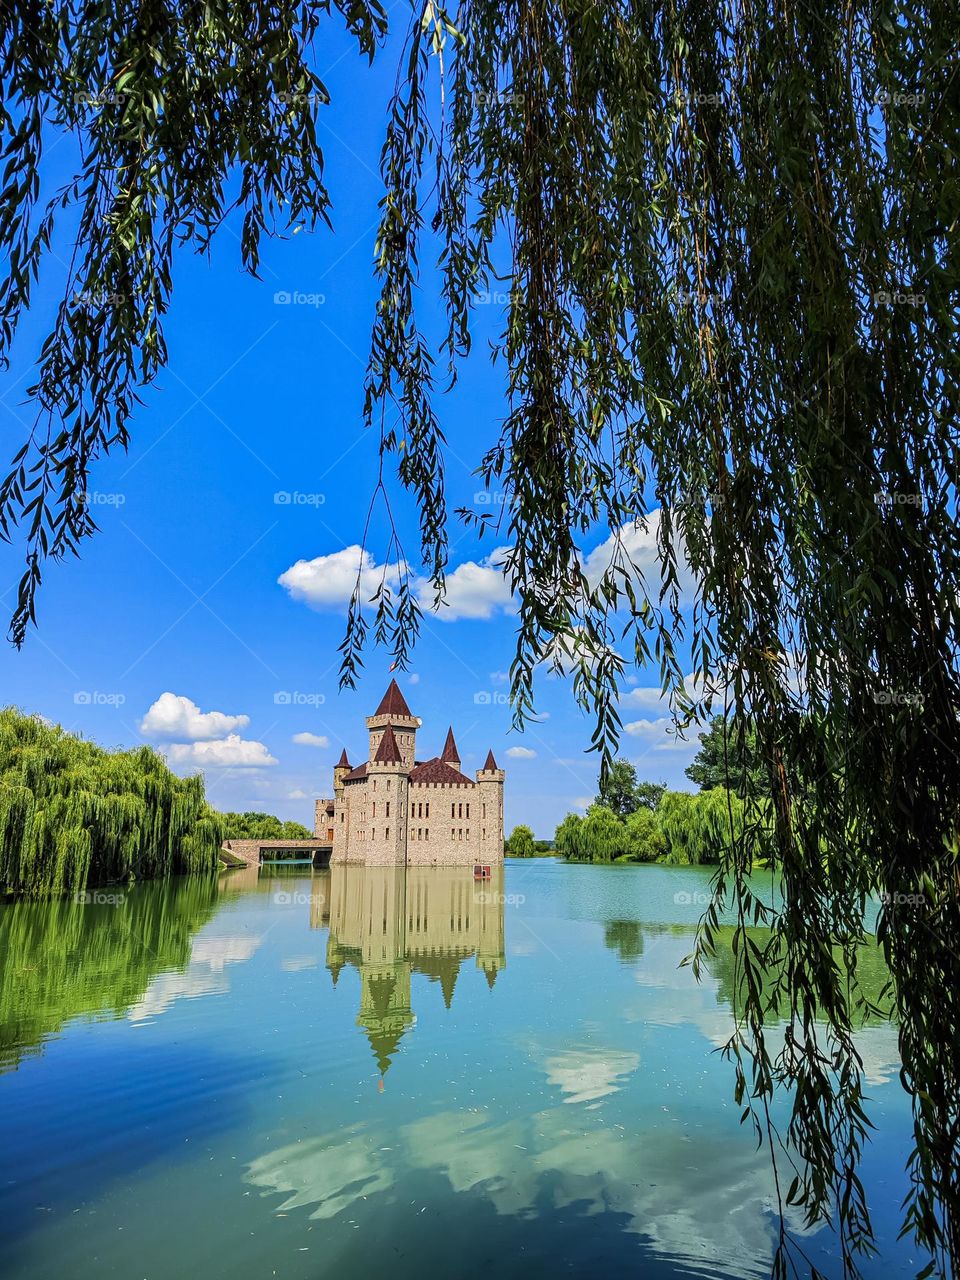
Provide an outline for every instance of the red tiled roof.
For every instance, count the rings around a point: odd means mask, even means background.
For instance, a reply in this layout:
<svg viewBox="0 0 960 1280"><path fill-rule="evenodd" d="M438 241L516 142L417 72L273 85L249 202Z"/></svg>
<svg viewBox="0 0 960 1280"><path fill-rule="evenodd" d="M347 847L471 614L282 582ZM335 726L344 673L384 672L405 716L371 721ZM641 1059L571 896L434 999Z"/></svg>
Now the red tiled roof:
<svg viewBox="0 0 960 1280"><path fill-rule="evenodd" d="M374 758L377 763L393 763L401 761L402 757L391 725L388 725L382 737Z"/></svg>
<svg viewBox="0 0 960 1280"><path fill-rule="evenodd" d="M350 766L345 748L344 748L336 767L341 767L352 768Z"/></svg>
<svg viewBox="0 0 960 1280"><path fill-rule="evenodd" d="M429 784L466 785L473 786L477 784L449 764L436 757L416 766L408 774L411 783Z"/></svg>
<svg viewBox="0 0 960 1280"><path fill-rule="evenodd" d="M387 714L411 718L411 713L402 693L394 678L383 697L374 715L381 715Z"/></svg>
<svg viewBox="0 0 960 1280"><path fill-rule="evenodd" d="M440 759L444 762L459 766L460 760L451 725L448 731L445 743Z"/></svg>
<svg viewBox="0 0 960 1280"><path fill-rule="evenodd" d="M363 763L344 776L343 781L358 781L366 778L367 774L367 764Z"/></svg>
<svg viewBox="0 0 960 1280"><path fill-rule="evenodd" d="M484 771L497 770L498 767L492 752L490 748L483 767Z"/></svg>

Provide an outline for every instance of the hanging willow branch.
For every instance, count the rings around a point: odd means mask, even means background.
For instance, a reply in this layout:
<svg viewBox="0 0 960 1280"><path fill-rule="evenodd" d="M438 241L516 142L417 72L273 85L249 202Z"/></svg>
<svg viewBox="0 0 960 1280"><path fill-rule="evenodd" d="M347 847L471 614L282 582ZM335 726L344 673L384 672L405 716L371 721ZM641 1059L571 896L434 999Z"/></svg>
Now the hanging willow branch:
<svg viewBox="0 0 960 1280"><path fill-rule="evenodd" d="M960 682L958 676L957 234L960 79L955 11L937 3L906 13L892 5L597 4L528 0L511 7L471 0L449 15L430 3L415 17L409 70L397 93L381 241L407 256L380 261L391 305L378 313L373 349L379 388L405 387L416 320L413 289L394 287L426 256L425 224L436 234L451 360L468 349L470 300L498 281L508 296L500 354L508 371L509 415L480 469L487 484L508 493L506 570L521 604L512 694L518 723L531 708L534 672L560 655L596 725L595 744L607 757L617 739L620 660L659 664L662 685L679 717L702 719L719 693L739 732L755 732L766 770L740 824L730 818L727 857L698 937L697 966L711 952L724 899L737 907L738 1027L727 1049L737 1064L737 1096L773 1153L783 1142L797 1169L780 1202L800 1205L809 1225L834 1217L849 1273L873 1242L859 1169L868 1123L855 1033L864 1003L856 984L868 894L886 894L877 932L891 971L916 1138L905 1224L942 1275L960 1266L960 1082L955 1047L960 1041ZM784 900L775 910L755 898L747 876L772 842ZM588 573L579 539L601 527L616 546L605 573ZM437 423L407 395L406 436L439 454ZM630 552L632 526L648 516L658 562L645 579ZM793 1088L787 1133L775 1132L769 1106L776 1083ZM784 1229L774 1265L778 1275L803 1256ZM440 516L426 528L425 562L437 561L445 526ZM675 651L683 638L693 650L694 686L685 685ZM787 1035L768 1028L771 974ZM696 605L686 611L681 577L689 569L697 583ZM769 925L762 947L748 929Z"/></svg>
<svg viewBox="0 0 960 1280"><path fill-rule="evenodd" d="M508 296L498 354L507 375L507 415L479 464L485 482L509 495L499 539L520 609L512 704L522 724L543 662L573 674L575 694L596 719L595 746L608 758L617 740L619 680L625 665L654 663L677 718L705 719L712 696L721 700L734 734L753 733L764 765L763 798L736 784L745 805L700 932L697 962L709 954L724 896L737 906L737 1095L773 1151L782 1138L799 1171L782 1193L814 1222L834 1217L850 1274L873 1238L857 1170L867 1127L855 1036L866 895L886 894L877 933L890 969L915 1137L904 1225L943 1276L960 1268L960 879L957 826L960 801L957 239L960 78L956 5L928 0L905 9L887 0L762 5L721 1L463 0L456 11L414 3L381 159L386 190L375 262L382 282L365 393L368 422L400 412L381 444L419 504L423 560L440 596L447 554L442 431L436 401L438 361L450 377L469 350L473 300L496 285ZM326 4L133 5L90 16L69 6L16 5L3 30L5 188L0 233L13 258L2 292L8 341L50 237L49 213L36 215L42 132L52 121L77 132L84 163L62 200L81 209L81 231L67 299L41 355L35 432L0 493L2 529L27 520L28 561L12 635L23 641L44 556L74 549L91 528L82 499L91 460L124 434L136 392L164 359L160 326L175 243L206 244L227 211L226 175L239 169L246 263L280 205L310 224L326 212L312 112L323 95L308 49ZM385 29L380 8L342 1L339 10L367 54ZM384 635L416 616L414 576L378 602ZM771 846L783 897L775 909L754 898L747 873ZM415 307L435 282L449 325L435 352ZM788 1132L776 1134L767 1108L777 1081L794 1088ZM601 530L615 548L605 571L588 564L580 545ZM349 679L367 626L358 612L343 652ZM646 517L657 563L644 576L635 560ZM781 1275L799 1256L784 1233L774 1266ZM276 96L293 92L311 105L276 113ZM685 685L679 652L690 650L695 680ZM116 319L98 303L116 295Z"/></svg>

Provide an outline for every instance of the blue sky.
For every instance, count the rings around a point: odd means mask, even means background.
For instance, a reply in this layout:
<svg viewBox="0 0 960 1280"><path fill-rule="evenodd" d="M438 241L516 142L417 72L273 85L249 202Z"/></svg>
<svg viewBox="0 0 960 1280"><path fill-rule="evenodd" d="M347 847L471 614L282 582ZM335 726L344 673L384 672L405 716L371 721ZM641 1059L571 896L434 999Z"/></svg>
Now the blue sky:
<svg viewBox="0 0 960 1280"><path fill-rule="evenodd" d="M260 281L240 271L238 223L224 227L209 259L180 254L173 303L165 325L170 361L132 421L132 448L98 463L91 488L100 533L85 545L81 560L47 567L36 629L20 654L5 643L0 651L1 700L44 715L107 746L157 745L180 773L203 768L211 801L220 808L259 808L310 823L313 797L330 791L330 771L344 744L353 762L364 757L363 717L373 711L389 679L390 656L371 647L357 692L337 692L338 647L344 631L344 584L350 579L376 477L377 440L361 427L362 379L377 288L371 265L381 184L376 168L394 62L388 50L371 71L331 23L319 68L334 100L320 115L334 228L264 243ZM412 710L424 720L418 755L436 754L452 721L467 771L479 767L490 746L507 773L507 826L523 821L547 837L566 811L588 802L596 790L596 756L585 753L591 734L563 679L543 677L539 685L540 722L521 737L511 731L505 679L513 651L515 623L503 583L485 560L491 549L457 524L451 528L451 607L445 620L427 618L411 674L397 673ZM490 365L484 339L499 330L496 301L477 310L474 351L457 389L439 405L446 435L448 506L475 506L480 483L472 473L505 414L500 371ZM637 762L641 776L681 786L695 746L671 741L655 689L656 672L637 673L621 713L630 727L621 753ZM20 332L13 368L0 378L0 448L7 459L16 451L31 415L22 400L61 285L54 263ZM0 602L9 616L22 566L21 547L0 547ZM394 483L391 498L411 560L417 548L414 505ZM367 547L378 565L386 548L386 526L375 518ZM601 558L606 529L583 549Z"/></svg>

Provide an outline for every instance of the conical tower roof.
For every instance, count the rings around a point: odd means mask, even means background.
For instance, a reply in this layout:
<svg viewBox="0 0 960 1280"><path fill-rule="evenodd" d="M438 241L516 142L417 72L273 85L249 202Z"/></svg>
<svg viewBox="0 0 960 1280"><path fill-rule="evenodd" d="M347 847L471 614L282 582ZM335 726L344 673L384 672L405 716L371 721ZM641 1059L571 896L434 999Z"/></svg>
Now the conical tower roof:
<svg viewBox="0 0 960 1280"><path fill-rule="evenodd" d="M490 749L487 756L483 767L484 771L497 770L498 767L493 754L492 749Z"/></svg>
<svg viewBox="0 0 960 1280"><path fill-rule="evenodd" d="M374 758L377 763L391 763L400 762L402 758L392 726L388 724L381 740Z"/></svg>
<svg viewBox="0 0 960 1280"><path fill-rule="evenodd" d="M449 727L443 750L440 758L444 763L454 764L459 767L460 761L460 756L455 741L452 726Z"/></svg>
<svg viewBox="0 0 960 1280"><path fill-rule="evenodd" d="M342 767L351 768L347 755L345 746L336 767Z"/></svg>
<svg viewBox="0 0 960 1280"><path fill-rule="evenodd" d="M392 679L374 715L392 715L411 718L411 713L404 697L395 679Z"/></svg>

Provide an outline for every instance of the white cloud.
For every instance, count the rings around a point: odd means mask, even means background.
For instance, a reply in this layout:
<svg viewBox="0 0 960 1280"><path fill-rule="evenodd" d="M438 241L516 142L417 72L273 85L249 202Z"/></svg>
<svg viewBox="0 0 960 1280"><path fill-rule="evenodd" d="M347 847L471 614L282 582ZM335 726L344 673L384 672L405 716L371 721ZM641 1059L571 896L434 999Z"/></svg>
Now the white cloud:
<svg viewBox="0 0 960 1280"><path fill-rule="evenodd" d="M514 759L531 759L536 758L537 752L531 749L519 746L509 748L506 752L507 756Z"/></svg>
<svg viewBox="0 0 960 1280"><path fill-rule="evenodd" d="M408 678L410 685L417 685L420 681L420 675L417 673L411 673Z"/></svg>
<svg viewBox="0 0 960 1280"><path fill-rule="evenodd" d="M624 731L632 736L650 740L664 736L667 732L673 728L673 720L669 717L661 717L655 720L642 719L625 724Z"/></svg>
<svg viewBox="0 0 960 1280"><path fill-rule="evenodd" d="M444 601L436 611L436 616L445 621L454 621L462 618L489 619L499 610L505 613L515 612L515 606L509 584L503 573L503 561L509 549L502 547L493 550L489 556L480 561L465 561L447 575ZM421 580L418 586L420 604L426 610L433 611L433 587L425 580Z"/></svg>
<svg viewBox="0 0 960 1280"><path fill-rule="evenodd" d="M629 707L636 707L646 710L667 710L670 700L660 687L648 686L638 686L625 693L620 700L622 705ZM715 697L721 686L719 678L706 683L697 674L689 673L683 679L683 688L687 697L693 701L700 701L708 696Z"/></svg>
<svg viewBox="0 0 960 1280"><path fill-rule="evenodd" d="M552 674L572 675L583 662L590 671L595 670L602 659L610 659L615 670L623 670L623 659L615 650L592 638L583 626L575 625L569 633L555 635L546 646L542 660Z"/></svg>
<svg viewBox="0 0 960 1280"><path fill-rule="evenodd" d="M168 758L171 764L216 768L256 768L275 765L279 762L270 755L265 744L258 741L241 739L237 734L231 734L222 740L184 744L172 743L168 749Z"/></svg>
<svg viewBox="0 0 960 1280"><path fill-rule="evenodd" d="M594 588L614 561L615 552L624 554L642 575L652 596L658 595L661 582L660 555L657 540L660 523L660 510L655 510L648 517L622 525L617 535L612 533L587 555L583 563L584 573ZM675 531L677 547L677 569L682 602L691 603L695 595L695 580L687 562L685 549L678 535Z"/></svg>
<svg viewBox="0 0 960 1280"><path fill-rule="evenodd" d="M302 732L292 735L291 741L297 745L301 745L322 748L329 747L329 741L327 737L307 732Z"/></svg>
<svg viewBox="0 0 960 1280"><path fill-rule="evenodd" d="M635 687L621 698L622 704L641 708L645 710L655 710L666 706L667 699L660 687Z"/></svg>
<svg viewBox="0 0 960 1280"><path fill-rule="evenodd" d="M288 792L286 798L289 800L303 800L308 798L306 792L298 788Z"/></svg>
<svg viewBox="0 0 960 1280"><path fill-rule="evenodd" d="M148 736L171 739L187 739L193 742L208 741L222 737L234 730L245 727L249 722L249 715L229 715L218 711L202 712L191 699L168 692L163 693L150 707L140 724L140 732Z"/></svg>
<svg viewBox="0 0 960 1280"><path fill-rule="evenodd" d="M388 590L395 590L406 568L404 562L379 566L369 551L356 544L343 550L309 560L301 559L279 576L278 581L293 599L304 602L314 608L343 608L350 602L359 575L361 599L368 602L384 582ZM464 562L447 574L444 603L436 610L435 616L445 621L454 621L461 618L488 619L498 611L513 612L514 608L511 592L501 568L507 548L496 548L484 560ZM427 612L434 612L433 587L425 577L415 577L412 585L421 606Z"/></svg>
<svg viewBox="0 0 960 1280"><path fill-rule="evenodd" d="M292 599L304 602L316 609L345 607L349 602L356 586L359 571L361 599L368 602L384 580L388 589L398 585L404 566L402 562L378 566L370 552L358 545L353 545L336 552L309 560L300 559L280 576L278 581L288 592Z"/></svg>
<svg viewBox="0 0 960 1280"><path fill-rule="evenodd" d="M692 757L699 743L681 738L677 735L674 721L671 717L665 716L652 720L642 719L624 724L624 731L632 737L640 739L647 744L647 750L689 752Z"/></svg>

